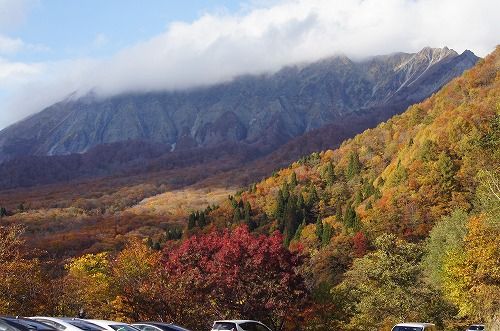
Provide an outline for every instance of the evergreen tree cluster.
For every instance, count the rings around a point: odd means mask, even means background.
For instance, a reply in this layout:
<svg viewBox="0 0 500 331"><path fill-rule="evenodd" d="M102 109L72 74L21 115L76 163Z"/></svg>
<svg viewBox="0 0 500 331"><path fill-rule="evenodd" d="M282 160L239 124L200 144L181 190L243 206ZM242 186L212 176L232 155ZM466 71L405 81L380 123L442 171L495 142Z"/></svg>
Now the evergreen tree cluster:
<svg viewBox="0 0 500 331"><path fill-rule="evenodd" d="M302 228L306 225L314 222L315 218L315 214L313 209L318 202L319 198L315 186L312 185L303 190L303 188L297 186L297 181L295 173L292 174L290 183L285 182L279 191L276 200L276 204L275 217L277 221L279 231L285 235L285 244L288 245L291 240L299 236ZM308 197L305 201L304 195Z"/></svg>
<svg viewBox="0 0 500 331"><path fill-rule="evenodd" d="M206 210L193 212L189 215L188 222L188 230L194 229L196 227L203 228L209 223L209 219L208 216L211 211L216 209L219 207L215 205L211 205L213 206L207 206Z"/></svg>
<svg viewBox="0 0 500 331"><path fill-rule="evenodd" d="M229 198L231 205L233 209L233 223L238 224L243 220L248 227L250 231L254 230L258 227L258 223L252 217L252 211L251 204L247 201L244 202L240 197L240 199L230 196Z"/></svg>

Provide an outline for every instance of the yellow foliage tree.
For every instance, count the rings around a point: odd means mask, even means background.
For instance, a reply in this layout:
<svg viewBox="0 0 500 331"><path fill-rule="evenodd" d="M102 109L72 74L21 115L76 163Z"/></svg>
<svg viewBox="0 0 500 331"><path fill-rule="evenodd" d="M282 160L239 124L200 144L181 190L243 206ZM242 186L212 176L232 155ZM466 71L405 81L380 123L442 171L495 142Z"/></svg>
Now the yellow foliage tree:
<svg viewBox="0 0 500 331"><path fill-rule="evenodd" d="M110 265L107 252L97 254L87 254L73 259L65 266L68 272L63 281L64 293L60 303L60 311L65 315L77 315L82 309L87 317L98 318L109 318L110 312L110 304L114 297L112 291L112 281L110 273Z"/></svg>
<svg viewBox="0 0 500 331"><path fill-rule="evenodd" d="M4 227L0 226L0 314L21 315L31 315L42 312L47 311L48 307L48 295L40 263L38 259L28 257L23 249L25 247L25 242L22 236L24 229L18 226Z"/></svg>

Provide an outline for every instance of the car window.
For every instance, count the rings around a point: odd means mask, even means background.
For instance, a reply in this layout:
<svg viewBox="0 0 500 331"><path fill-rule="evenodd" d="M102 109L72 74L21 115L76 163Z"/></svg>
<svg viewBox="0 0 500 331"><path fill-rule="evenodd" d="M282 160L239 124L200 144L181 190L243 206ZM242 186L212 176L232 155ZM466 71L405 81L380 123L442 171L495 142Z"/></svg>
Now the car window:
<svg viewBox="0 0 500 331"><path fill-rule="evenodd" d="M171 324L169 325L165 325L157 326L160 328L165 331L190 331L186 329L176 325Z"/></svg>
<svg viewBox="0 0 500 331"><path fill-rule="evenodd" d="M235 323L225 322L217 322L216 324L215 322L212 329L215 330L226 330L228 331L233 330L237 330L236 325Z"/></svg>
<svg viewBox="0 0 500 331"><path fill-rule="evenodd" d="M66 322L71 325L86 331L101 331L105 330L105 329L99 326L89 322L75 319L67 319Z"/></svg>
<svg viewBox="0 0 500 331"><path fill-rule="evenodd" d="M17 331L17 329L16 329L10 325L1 320L0 321L0 331Z"/></svg>
<svg viewBox="0 0 500 331"><path fill-rule="evenodd" d="M270 331L268 328L261 324L256 322L245 322L238 325L244 330L247 331Z"/></svg>
<svg viewBox="0 0 500 331"><path fill-rule="evenodd" d="M33 330L33 328L29 328L29 327L20 323L16 323L16 320L11 320L7 318L2 321L6 324L7 324L13 328L17 331L26 331Z"/></svg>
<svg viewBox="0 0 500 331"><path fill-rule="evenodd" d="M403 326L396 326L391 330L394 331L423 331L423 328L421 327Z"/></svg>
<svg viewBox="0 0 500 331"><path fill-rule="evenodd" d="M9 320L22 325L30 329L34 329L40 331L51 331L58 330L51 326L43 323L32 320L21 318L8 318L8 321Z"/></svg>
<svg viewBox="0 0 500 331"><path fill-rule="evenodd" d="M168 331L190 331L188 330L175 324L171 324L159 322L152 322L147 324L138 324L140 325L154 328L154 331L161 331L159 330ZM137 324L132 324L132 326L137 327ZM149 331L149 330L150 329L146 330Z"/></svg>
<svg viewBox="0 0 500 331"><path fill-rule="evenodd" d="M469 327L468 330L484 330L484 326L480 325L473 325Z"/></svg>
<svg viewBox="0 0 500 331"><path fill-rule="evenodd" d="M132 325L137 328L138 328L143 331L157 331L159 330L154 327L145 325Z"/></svg>
<svg viewBox="0 0 500 331"><path fill-rule="evenodd" d="M244 330L245 331L257 331L256 327L256 323L250 322L245 322L247 323L243 323L239 324L240 328Z"/></svg>
<svg viewBox="0 0 500 331"><path fill-rule="evenodd" d="M54 327L59 330L65 330L66 328L67 327L61 324L51 320L43 319L36 318L35 320L42 323L47 324L53 327Z"/></svg>
<svg viewBox="0 0 500 331"><path fill-rule="evenodd" d="M115 325L110 325L111 329L112 328L116 331L137 331L137 329L131 326L124 324L113 324Z"/></svg>

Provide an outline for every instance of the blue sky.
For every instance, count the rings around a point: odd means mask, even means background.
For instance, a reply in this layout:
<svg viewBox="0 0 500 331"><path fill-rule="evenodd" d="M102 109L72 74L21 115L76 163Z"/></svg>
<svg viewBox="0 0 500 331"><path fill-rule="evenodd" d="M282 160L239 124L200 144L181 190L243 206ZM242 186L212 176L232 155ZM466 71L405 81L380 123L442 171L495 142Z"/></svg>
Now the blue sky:
<svg viewBox="0 0 500 331"><path fill-rule="evenodd" d="M144 0L40 0L27 3L25 17L20 21L5 29L9 32L9 37L22 39L26 43L40 46L40 50L28 50L17 53L14 58L21 61L33 61L60 60L72 57L94 57L109 56L120 49L160 33L165 30L171 21L183 21L190 22L207 12L237 12L240 8L240 2L232 0Z"/></svg>
<svg viewBox="0 0 500 331"><path fill-rule="evenodd" d="M77 97L92 92L101 98L122 93L176 90L228 81L239 75L273 72L287 65L314 61L332 55L342 53L356 60L370 56L395 52L417 52L426 46L437 47L447 46L459 52L469 49L481 56L487 55L499 43L500 27L498 20L499 0L243 0L12 0L0 0L0 129L71 95Z"/></svg>

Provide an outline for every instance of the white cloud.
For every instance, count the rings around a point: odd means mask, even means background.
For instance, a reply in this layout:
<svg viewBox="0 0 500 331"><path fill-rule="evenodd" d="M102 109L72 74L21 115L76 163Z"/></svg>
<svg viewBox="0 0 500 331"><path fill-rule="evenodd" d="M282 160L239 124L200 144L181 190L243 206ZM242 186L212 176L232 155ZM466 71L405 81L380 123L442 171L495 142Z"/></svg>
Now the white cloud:
<svg viewBox="0 0 500 331"><path fill-rule="evenodd" d="M18 52L20 50L25 47L25 44L21 39L17 38L15 39L4 36L0 34L0 54L6 54Z"/></svg>
<svg viewBox="0 0 500 331"><path fill-rule="evenodd" d="M169 90L210 84L228 80L238 75L252 73L272 72L285 65L307 61L313 61L339 52L355 58L398 51L415 52L426 46L440 47L447 46L460 52L466 49L470 49L482 56L490 52L499 41L500 31L497 14L500 10L500 3L495 0L480 0L474 1L456 0L293 0L289 1L274 1L271 6L253 5L236 14L221 12L205 14L192 23L178 22L172 23L164 33L120 51L112 57L102 60L79 60L49 65L39 81L33 82L27 87L20 87L9 108L22 109L19 118L33 111L40 110L42 104L26 104L25 93L38 95L37 90L47 96L44 106L76 90L82 95L91 89L104 96L131 91Z"/></svg>
<svg viewBox="0 0 500 331"><path fill-rule="evenodd" d="M22 39L18 38L11 38L7 36L0 34L0 54L12 54L17 53L21 51L25 51L44 52L49 51L49 47L42 45L25 43Z"/></svg>
<svg viewBox="0 0 500 331"><path fill-rule="evenodd" d="M22 23L26 18L26 16L30 8L36 4L39 0L0 0L0 30L11 29L16 26Z"/></svg>
<svg viewBox="0 0 500 331"><path fill-rule="evenodd" d="M17 83L24 82L28 82L33 76L37 76L43 72L43 64L32 64L20 62L11 62L7 60L0 57L0 87L7 87Z"/></svg>

